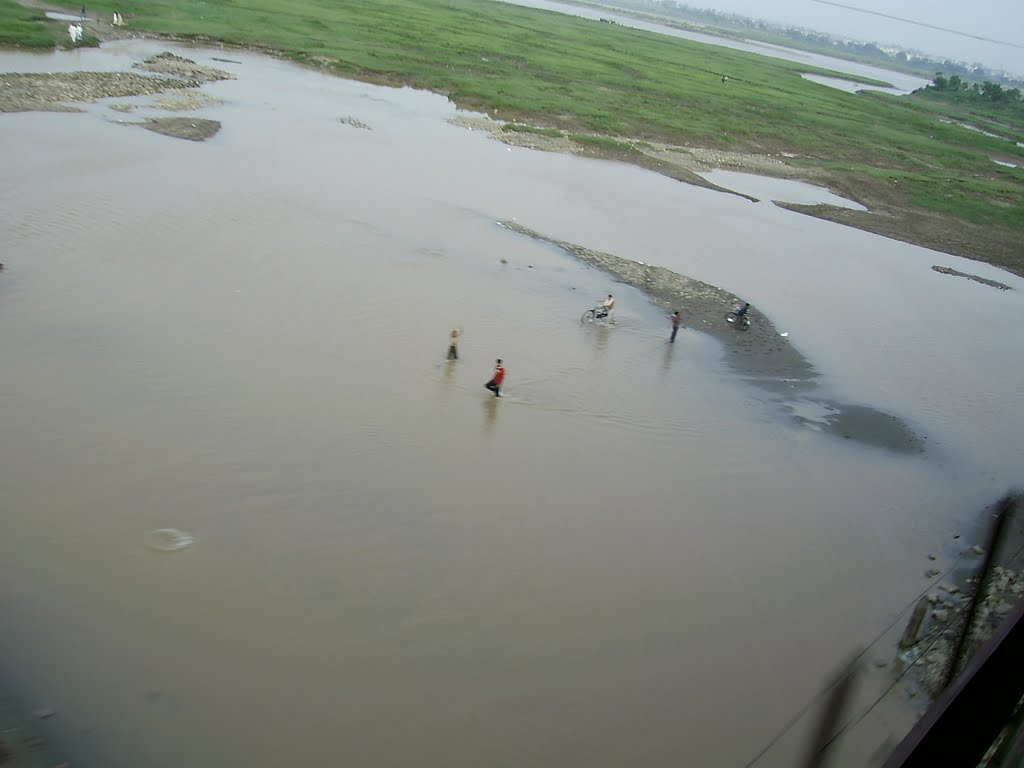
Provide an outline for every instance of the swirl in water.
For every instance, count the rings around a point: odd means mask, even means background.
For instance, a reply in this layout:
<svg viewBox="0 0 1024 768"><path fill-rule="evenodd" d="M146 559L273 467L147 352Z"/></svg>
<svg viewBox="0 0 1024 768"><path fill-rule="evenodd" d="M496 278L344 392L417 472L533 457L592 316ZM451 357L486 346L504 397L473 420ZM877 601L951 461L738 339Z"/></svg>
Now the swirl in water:
<svg viewBox="0 0 1024 768"><path fill-rule="evenodd" d="M169 552L179 551L191 546L194 542L194 538L190 535L180 530L174 529L157 529L149 533L147 539L147 544L150 548L158 551Z"/></svg>

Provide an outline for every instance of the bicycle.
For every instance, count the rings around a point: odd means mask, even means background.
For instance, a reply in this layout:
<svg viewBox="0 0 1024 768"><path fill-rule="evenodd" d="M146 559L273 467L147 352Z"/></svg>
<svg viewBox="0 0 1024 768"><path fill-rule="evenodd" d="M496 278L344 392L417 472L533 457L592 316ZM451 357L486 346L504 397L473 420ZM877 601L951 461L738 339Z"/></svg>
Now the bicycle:
<svg viewBox="0 0 1024 768"><path fill-rule="evenodd" d="M597 306L584 312L581 318L582 323L589 323L608 318L609 314L608 310L603 305L599 304Z"/></svg>

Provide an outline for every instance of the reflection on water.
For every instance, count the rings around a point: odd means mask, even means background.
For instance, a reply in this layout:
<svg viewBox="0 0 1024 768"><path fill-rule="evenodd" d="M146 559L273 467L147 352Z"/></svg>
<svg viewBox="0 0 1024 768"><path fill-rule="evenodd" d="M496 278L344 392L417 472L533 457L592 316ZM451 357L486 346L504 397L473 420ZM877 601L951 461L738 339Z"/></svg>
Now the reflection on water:
<svg viewBox="0 0 1024 768"><path fill-rule="evenodd" d="M517 150L448 124L454 109L439 96L339 80L236 52L238 80L206 87L223 102L202 112L225 125L215 140L197 145L111 124L93 114L0 116L5 165L0 184L5 271L0 276L0 504L4 510L0 546L1 663L33 697L60 711L71 752L98 765L273 766L336 761L340 742L356 766L743 765L800 706L851 647L873 636L921 589L918 555L941 548L966 515L1017 478L1024 397L1020 367L1019 291L993 292L931 272L933 253L612 163ZM714 342L692 328L667 349L665 310L556 250L494 225L512 217L553 236L691 274L745 296L789 331L838 395L905 415L931 441L924 457L901 457L795 426L783 399L737 381ZM618 327L582 326L580 296L617 295ZM145 550L145 532L167 528L188 532L195 544L166 558ZM127 41L87 54L112 68L165 47ZM0 54L3 69L68 67L71 55ZM510 361L510 398L497 401L481 387L497 355ZM453 315L467 327L458 364L440 364ZM763 765L790 766L798 745L780 744ZM217 51L173 49L208 64ZM975 371L998 368L1002 375L979 382ZM342 115L373 127L353 131Z"/></svg>
<svg viewBox="0 0 1024 768"><path fill-rule="evenodd" d="M906 92L897 88L877 86L841 78L832 77L810 73L804 73L800 76L807 80L851 93L867 90L886 92L896 94L901 94Z"/></svg>

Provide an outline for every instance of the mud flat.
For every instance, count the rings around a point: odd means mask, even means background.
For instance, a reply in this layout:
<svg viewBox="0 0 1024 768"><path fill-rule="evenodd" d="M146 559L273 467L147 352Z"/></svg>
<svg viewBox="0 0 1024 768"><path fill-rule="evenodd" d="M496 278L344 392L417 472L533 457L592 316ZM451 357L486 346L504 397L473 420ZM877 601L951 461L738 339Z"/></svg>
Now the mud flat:
<svg viewBox="0 0 1024 768"><path fill-rule="evenodd" d="M1000 282L969 273L962 272L949 267L935 265L931 268L937 272L952 276L960 277L992 287L1002 290L1013 290L1011 286L1005 284Z"/></svg>
<svg viewBox="0 0 1024 768"><path fill-rule="evenodd" d="M221 123L217 121L185 117L187 118L159 118L149 119L136 125L156 133L192 141L203 141L215 135L220 129Z"/></svg>
<svg viewBox="0 0 1024 768"><path fill-rule="evenodd" d="M204 95L189 96L201 85L218 80L233 79L233 75L225 71L200 65L188 59L169 53L162 53L133 65L144 72L69 72L47 73L0 73L0 112L48 111L65 112L81 112L73 103L92 103L105 98L119 98L163 94L170 94L154 106L170 109L194 109L213 102ZM123 107L116 105L120 111L125 111Z"/></svg>
<svg viewBox="0 0 1024 768"><path fill-rule="evenodd" d="M0 75L0 112L48 111L65 112L77 112L82 111L68 103L91 103L103 98L151 95L182 87L181 80L155 77L128 72L66 72L62 73L7 73Z"/></svg>
<svg viewBox="0 0 1024 768"><path fill-rule="evenodd" d="M756 308L750 308L751 328L740 332L725 321L725 315L742 302L737 296L725 290L662 267L640 263L543 235L516 222L506 220L498 223L504 228L560 248L577 259L606 272L622 282L643 291L653 302L669 310L680 309L685 326L707 333L721 342L728 362L738 373L759 386L781 397L784 409L795 423L833 435L901 453L922 453L925 440L899 417L865 405L841 403L815 395L818 374L809 360L782 335L769 318Z"/></svg>

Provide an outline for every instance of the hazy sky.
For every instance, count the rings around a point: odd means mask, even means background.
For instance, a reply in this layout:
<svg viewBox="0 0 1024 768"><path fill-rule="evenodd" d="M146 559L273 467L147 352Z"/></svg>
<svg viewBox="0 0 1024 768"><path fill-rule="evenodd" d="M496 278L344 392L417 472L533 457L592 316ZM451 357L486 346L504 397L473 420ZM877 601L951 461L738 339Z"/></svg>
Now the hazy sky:
<svg viewBox="0 0 1024 768"><path fill-rule="evenodd" d="M978 40L944 31L934 30L808 0L677 0L682 4L738 14L882 44L894 43L932 55L971 63L980 62L993 70L1004 70L1024 77L1024 0L835 0L841 4L922 22L976 36L1012 43L1017 47Z"/></svg>

